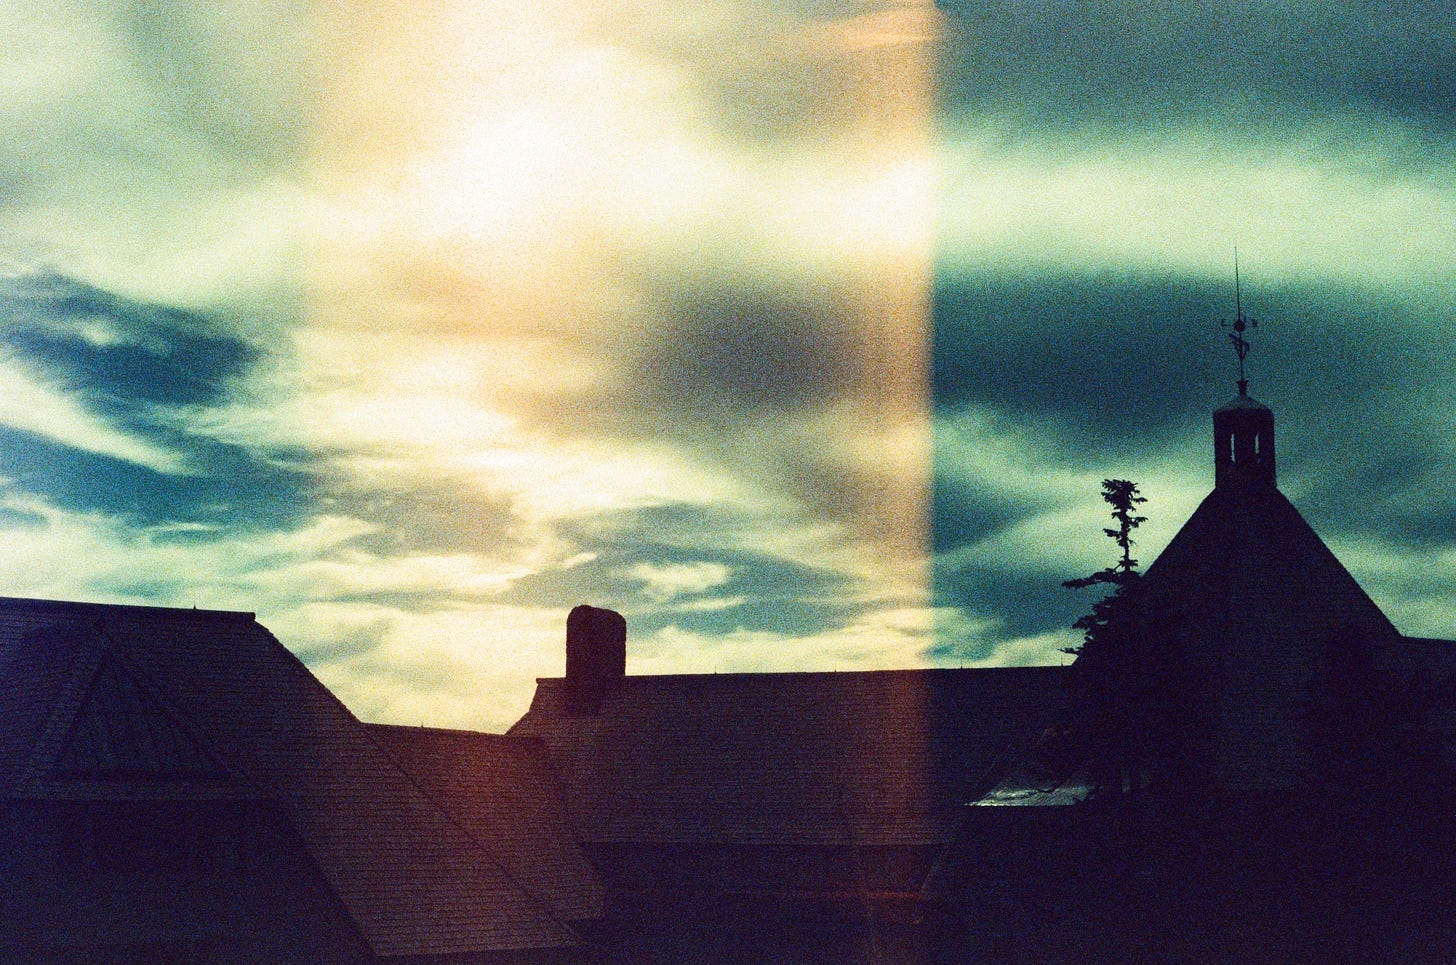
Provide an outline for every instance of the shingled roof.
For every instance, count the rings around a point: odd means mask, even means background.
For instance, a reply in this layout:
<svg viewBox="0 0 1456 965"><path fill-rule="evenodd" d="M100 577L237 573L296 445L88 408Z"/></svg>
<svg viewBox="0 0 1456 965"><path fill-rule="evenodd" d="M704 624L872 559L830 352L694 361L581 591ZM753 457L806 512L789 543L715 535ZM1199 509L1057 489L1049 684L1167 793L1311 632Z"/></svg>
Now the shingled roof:
<svg viewBox="0 0 1456 965"><path fill-rule="evenodd" d="M1214 685L1209 695L1219 783L1229 788L1286 787L1300 783L1306 761L1302 730L1313 680L1332 641L1341 636L1361 639L1376 653L1397 651L1403 638L1285 496L1271 484L1217 485L1149 569L1143 580L1142 606L1155 640L1184 654L1194 672Z"/></svg>
<svg viewBox="0 0 1456 965"><path fill-rule="evenodd" d="M565 948L578 940L547 903L532 896L475 835L425 793L342 704L250 614L0 598L0 798L226 794L258 797L272 802L286 817L373 952L381 958Z"/></svg>
<svg viewBox="0 0 1456 965"><path fill-rule="evenodd" d="M501 861L519 884L563 919L574 922L599 919L603 912L601 883L578 845L568 819L563 792L547 761L545 748L539 741L528 738L447 729L369 724L365 728L462 827Z"/></svg>
<svg viewBox="0 0 1456 965"><path fill-rule="evenodd" d="M566 707L565 679L540 679L532 706L509 733L538 738L545 744L566 789L568 807L584 843L892 845L930 845L950 839L959 806L978 794L1007 750L1025 734L1051 722L1058 711L1060 667L1033 668L701 675L627 676L612 684L597 714L572 715Z"/></svg>

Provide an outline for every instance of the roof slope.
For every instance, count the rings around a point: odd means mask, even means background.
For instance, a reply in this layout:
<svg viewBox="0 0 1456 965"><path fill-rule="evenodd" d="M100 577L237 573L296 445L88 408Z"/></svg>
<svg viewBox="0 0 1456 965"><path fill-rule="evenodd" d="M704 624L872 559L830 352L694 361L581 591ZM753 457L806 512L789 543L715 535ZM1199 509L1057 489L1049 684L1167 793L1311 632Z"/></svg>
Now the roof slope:
<svg viewBox="0 0 1456 965"><path fill-rule="evenodd" d="M1142 607L1153 638L1181 653L1193 671L1212 685L1205 712L1211 717L1219 783L1232 788L1291 786L1299 783L1306 763L1301 724L1314 678L1329 646L1340 636L1360 638L1379 652L1392 650L1400 639L1394 627L1288 500L1273 485L1216 486L1148 570L1142 583Z"/></svg>
<svg viewBox="0 0 1456 965"><path fill-rule="evenodd" d="M528 894L373 741L365 727L249 614L68 603L0 598L0 795L19 797L47 794L48 776L75 722L102 708L131 713L141 704L130 698L86 704L99 665L114 659L157 708L165 708L233 778L279 806L304 841L318 867L375 953L382 957L562 947L576 944L575 934Z"/></svg>
<svg viewBox="0 0 1456 965"><path fill-rule="evenodd" d="M600 918L603 912L601 883L577 843L567 817L563 792L548 764L544 747L534 739L457 730L368 724L366 729L473 838L487 846L524 888L569 922Z"/></svg>
<svg viewBox="0 0 1456 965"><path fill-rule="evenodd" d="M937 844L950 839L959 806L979 791L1009 746L1053 720L1061 697L1060 667L994 669L699 675L629 676L614 685L597 716L568 716L564 711L564 680L540 679L531 708L510 733L540 738L549 750L566 789L569 809L585 842L896 844Z"/></svg>

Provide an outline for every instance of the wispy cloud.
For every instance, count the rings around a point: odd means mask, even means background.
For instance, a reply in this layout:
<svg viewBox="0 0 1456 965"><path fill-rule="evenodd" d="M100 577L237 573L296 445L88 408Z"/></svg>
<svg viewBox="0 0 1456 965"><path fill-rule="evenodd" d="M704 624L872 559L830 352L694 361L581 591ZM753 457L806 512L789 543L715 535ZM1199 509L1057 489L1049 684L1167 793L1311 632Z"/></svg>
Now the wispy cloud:
<svg viewBox="0 0 1456 965"><path fill-rule="evenodd" d="M35 369L9 352L0 352L0 380L6 387L0 395L0 424L88 452L135 464L160 473L175 474L188 472L187 459L182 453L157 444L141 436L122 431L91 410L74 391L59 380Z"/></svg>
<svg viewBox="0 0 1456 965"><path fill-rule="evenodd" d="M1207 488L1207 412L1231 387L1219 357L1234 242L1244 254L1247 305L1263 320L1253 360L1257 390L1278 409L1286 487L1401 612L1434 633L1443 590L1416 587L1392 559L1445 559L1449 467L1452 228L1451 15L1423 4L1376 12L1351 4L1164 5L1141 10L1132 31L1123 4L518 1L302 5L286 0L233 0L223 5L78 3L0 14L0 308L4 313L0 536L7 592L255 609L359 712L382 720L500 726L521 710L535 675L559 672L564 612L584 600L628 613L635 670L783 669L1055 660L1082 601L1058 585L1101 561L1099 479L1125 474L1148 493L1147 562Z"/></svg>
<svg viewBox="0 0 1456 965"><path fill-rule="evenodd" d="M1449 270L1449 253L1456 236L1456 200L1446 188L1453 173L1453 162L1424 148L1408 131L1391 122L1333 127L1314 119L1249 139L1200 125L1154 137L1130 134L1122 139L1060 146L1033 139L1008 139L1002 130L968 131L946 142L941 261L949 269L990 264L1033 270L1157 271L1199 278L1224 278L1231 270L1231 246L1237 241L1264 284L1350 283L1379 286L1417 298Z"/></svg>

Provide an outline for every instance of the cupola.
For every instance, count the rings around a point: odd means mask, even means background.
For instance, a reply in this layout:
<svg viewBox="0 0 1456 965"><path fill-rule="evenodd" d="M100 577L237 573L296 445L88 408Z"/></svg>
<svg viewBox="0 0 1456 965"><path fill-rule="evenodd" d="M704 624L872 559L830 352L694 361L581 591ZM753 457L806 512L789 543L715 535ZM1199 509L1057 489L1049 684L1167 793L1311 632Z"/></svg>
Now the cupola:
<svg viewBox="0 0 1456 965"><path fill-rule="evenodd" d="M1245 316L1242 306L1236 250L1235 255L1236 314L1228 337L1235 350L1239 365L1238 396L1214 411L1213 417L1215 454L1215 489L1250 484L1276 485L1273 411L1248 396L1248 383L1244 368L1250 345L1244 335L1249 328L1257 326L1257 322Z"/></svg>
<svg viewBox="0 0 1456 965"><path fill-rule="evenodd" d="M1276 485L1274 422L1271 410L1243 392L1213 412L1215 481L1216 488L1251 483Z"/></svg>

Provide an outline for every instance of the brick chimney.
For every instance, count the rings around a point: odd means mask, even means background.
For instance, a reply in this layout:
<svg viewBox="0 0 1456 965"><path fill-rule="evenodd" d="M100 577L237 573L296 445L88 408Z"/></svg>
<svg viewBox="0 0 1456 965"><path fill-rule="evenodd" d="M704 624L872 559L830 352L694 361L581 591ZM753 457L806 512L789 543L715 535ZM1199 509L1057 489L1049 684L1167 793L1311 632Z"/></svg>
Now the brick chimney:
<svg viewBox="0 0 1456 965"><path fill-rule="evenodd" d="M566 712L573 717L598 714L605 695L625 676L626 622L622 615L612 610L580 605L571 610L567 620L565 689L566 695Z"/></svg>

